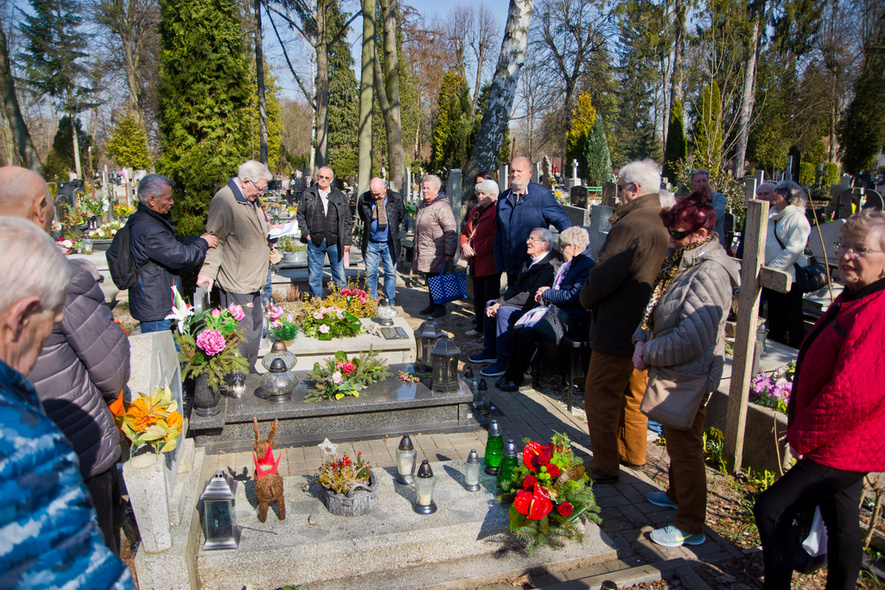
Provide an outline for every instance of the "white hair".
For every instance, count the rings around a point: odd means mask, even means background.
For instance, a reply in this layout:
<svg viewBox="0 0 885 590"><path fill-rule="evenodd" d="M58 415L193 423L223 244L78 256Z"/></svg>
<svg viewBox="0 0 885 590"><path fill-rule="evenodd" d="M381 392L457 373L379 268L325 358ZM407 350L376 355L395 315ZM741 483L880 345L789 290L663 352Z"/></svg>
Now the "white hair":
<svg viewBox="0 0 885 590"><path fill-rule="evenodd" d="M487 193L497 196L500 192L500 189L498 185L494 180L487 179L480 182L475 185L475 191L477 192L481 191Z"/></svg>
<svg viewBox="0 0 885 590"><path fill-rule="evenodd" d="M560 248L569 245L573 245L579 247L583 252L589 245L589 234L582 226L573 226L562 231L559 235Z"/></svg>
<svg viewBox="0 0 885 590"><path fill-rule="evenodd" d="M538 240L546 243L547 245L546 251L551 251L555 243L555 237L552 231L547 228L542 227L538 227L533 229L531 233L537 232L538 236Z"/></svg>
<svg viewBox="0 0 885 590"><path fill-rule="evenodd" d="M435 175L425 175L422 180L422 182L430 182L432 186L434 186L436 191L439 192L441 188L441 181L439 177Z"/></svg>
<svg viewBox="0 0 885 590"><path fill-rule="evenodd" d="M238 177L242 180L256 181L262 179L268 181L272 180L273 176L265 164L254 160L249 160L238 166Z"/></svg>
<svg viewBox="0 0 885 590"><path fill-rule="evenodd" d="M72 274L69 264L55 242L36 224L25 218L10 216L0 216L0 250L3 254L0 264L0 313L4 313L16 303L27 297L37 296L43 309L56 309L64 302L66 289Z"/></svg>
<svg viewBox="0 0 885 590"><path fill-rule="evenodd" d="M661 180L661 175L657 164L651 158L638 161L634 161L622 167L620 171L620 180L629 183L637 183L642 189L642 194L656 193L660 190Z"/></svg>
<svg viewBox="0 0 885 590"><path fill-rule="evenodd" d="M157 174L148 174L138 183L137 195L140 202L145 205L148 205L148 201L151 196L159 196L166 186L174 187L175 182L164 176Z"/></svg>

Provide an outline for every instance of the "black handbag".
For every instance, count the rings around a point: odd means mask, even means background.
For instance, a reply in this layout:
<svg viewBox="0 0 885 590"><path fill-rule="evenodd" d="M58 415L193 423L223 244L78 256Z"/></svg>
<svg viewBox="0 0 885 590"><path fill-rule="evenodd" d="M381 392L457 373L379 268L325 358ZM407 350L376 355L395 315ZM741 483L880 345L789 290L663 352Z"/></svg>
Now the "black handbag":
<svg viewBox="0 0 885 590"><path fill-rule="evenodd" d="M798 287L801 293L807 293L819 290L824 287L829 283L828 270L811 255L808 266L802 267L798 263L794 263L795 277L796 275L795 283ZM784 245L777 234L777 222L775 222L775 228L774 235L776 240L782 249L786 249Z"/></svg>

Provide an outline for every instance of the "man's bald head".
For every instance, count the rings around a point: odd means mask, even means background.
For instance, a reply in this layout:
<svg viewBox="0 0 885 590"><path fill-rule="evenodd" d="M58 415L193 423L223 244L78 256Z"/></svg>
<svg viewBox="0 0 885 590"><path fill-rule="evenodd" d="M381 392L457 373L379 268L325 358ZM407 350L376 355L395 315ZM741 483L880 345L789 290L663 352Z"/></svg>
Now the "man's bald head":
<svg viewBox="0 0 885 590"><path fill-rule="evenodd" d="M40 175L30 170L15 166L0 167L0 215L10 215L29 219L49 233L54 219L54 205L51 193L47 184Z"/></svg>
<svg viewBox="0 0 885 590"><path fill-rule="evenodd" d="M377 177L371 179L369 186L370 192L374 198L383 198L386 196L387 188L385 183L382 178Z"/></svg>

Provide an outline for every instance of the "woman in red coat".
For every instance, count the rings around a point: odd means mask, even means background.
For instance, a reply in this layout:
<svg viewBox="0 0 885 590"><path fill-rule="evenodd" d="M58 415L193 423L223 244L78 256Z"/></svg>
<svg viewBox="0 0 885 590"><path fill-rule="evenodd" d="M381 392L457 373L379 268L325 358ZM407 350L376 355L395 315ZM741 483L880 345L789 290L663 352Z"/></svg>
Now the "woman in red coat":
<svg viewBox="0 0 885 590"><path fill-rule="evenodd" d="M788 442L801 459L783 477L758 497L754 510L764 553L764 589L786 589L790 587L794 556L791 529L794 518L818 506L827 529L828 590L855 588L862 561L862 548L858 514L864 475L885 470L885 365L880 361L885 338L885 231L885 213L866 210L849 218L842 229L840 242L836 245L840 276L846 288L804 340L798 354L798 366L788 410Z"/></svg>
<svg viewBox="0 0 885 590"><path fill-rule="evenodd" d="M475 193L479 204L468 212L467 219L460 236L460 247L462 256L467 260L473 285L476 328L467 332L467 336L482 336L483 320L486 302L498 298L500 294L500 274L496 269L494 254L496 203L500 188L495 181L486 179L475 185Z"/></svg>

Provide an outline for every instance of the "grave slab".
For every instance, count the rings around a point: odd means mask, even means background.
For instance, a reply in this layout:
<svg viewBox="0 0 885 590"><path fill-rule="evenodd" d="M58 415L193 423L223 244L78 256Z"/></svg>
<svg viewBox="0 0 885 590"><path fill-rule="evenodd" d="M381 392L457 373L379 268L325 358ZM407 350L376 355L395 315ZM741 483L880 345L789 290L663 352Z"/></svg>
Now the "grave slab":
<svg viewBox="0 0 885 590"><path fill-rule="evenodd" d="M474 416L470 405L472 396L466 383L460 379L460 390L449 393L434 392L429 385L433 382L406 384L398 379L399 372L407 370L411 365L395 364L390 366L391 376L360 391L359 396L305 403L303 398L314 386L306 371L296 371L299 382L290 402L282 404L273 404L253 394L259 386L260 375L247 375L245 394L241 398L221 397L222 413L213 417L190 416L190 424L198 445L206 447L208 452L249 451L254 440L253 417L258 418L260 430L265 433L274 419L280 420L276 439L278 448L317 444L325 438L335 441L348 441L418 432L465 432L480 428L480 424Z"/></svg>
<svg viewBox="0 0 885 590"><path fill-rule="evenodd" d="M506 509L495 501L495 478L483 474L481 492L467 492L463 486L463 461L430 463L438 480L434 496L438 512L425 516L414 513L415 487L394 484L392 468L376 470L379 502L376 511L361 517L332 516L321 503L319 486L308 476L284 477L287 519L280 522L273 511L265 523L259 523L253 482L238 486L235 508L238 522L244 529L238 550L202 552L202 537L196 540L196 559L200 588L240 590L248 582L258 589L308 584L310 588L379 588L472 587L542 567L551 572L616 559L613 543L595 524L586 524L583 542L570 542L561 550L542 549L530 557L513 546ZM314 526L307 521L313 515Z"/></svg>

